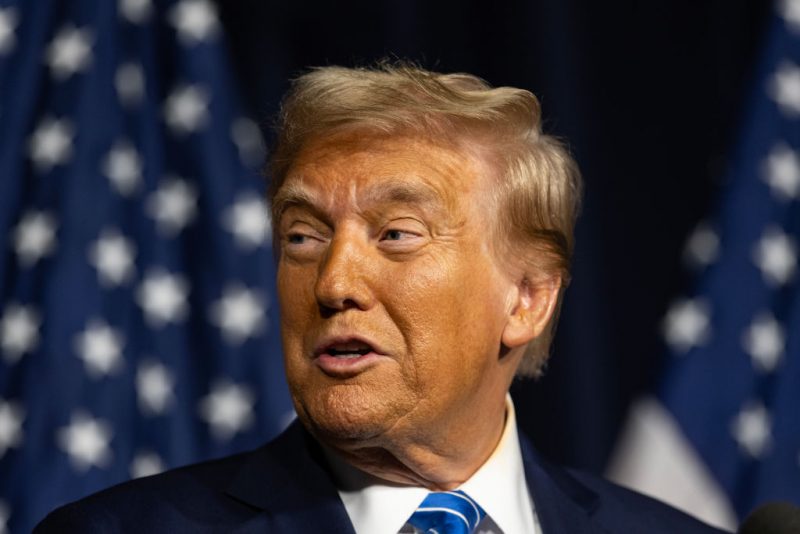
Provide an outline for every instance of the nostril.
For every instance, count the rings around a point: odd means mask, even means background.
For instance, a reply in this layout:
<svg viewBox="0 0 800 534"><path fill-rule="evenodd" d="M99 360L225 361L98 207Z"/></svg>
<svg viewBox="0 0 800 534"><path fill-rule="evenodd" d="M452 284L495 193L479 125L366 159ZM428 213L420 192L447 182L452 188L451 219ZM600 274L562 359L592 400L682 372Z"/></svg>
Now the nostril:
<svg viewBox="0 0 800 534"><path fill-rule="evenodd" d="M338 311L334 308L330 307L323 304L319 305L320 316L324 319L326 319L331 317Z"/></svg>
<svg viewBox="0 0 800 534"><path fill-rule="evenodd" d="M323 318L327 318L338 312L354 308L361 308L356 300L349 298L333 300L327 300L324 302L320 301L319 304L320 313Z"/></svg>

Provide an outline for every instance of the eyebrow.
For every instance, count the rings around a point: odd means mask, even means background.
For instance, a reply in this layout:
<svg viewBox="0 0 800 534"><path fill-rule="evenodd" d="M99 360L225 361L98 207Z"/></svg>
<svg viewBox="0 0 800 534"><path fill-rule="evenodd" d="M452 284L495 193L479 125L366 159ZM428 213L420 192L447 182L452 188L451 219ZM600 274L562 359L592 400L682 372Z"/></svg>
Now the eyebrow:
<svg viewBox="0 0 800 534"><path fill-rule="evenodd" d="M291 184L281 186L275 195L272 201L272 212L274 221L279 221L284 211L290 207L295 206L307 207L313 211L318 211L316 208L317 203L311 193L296 183L289 183Z"/></svg>
<svg viewBox="0 0 800 534"><path fill-rule="evenodd" d="M434 188L424 183L418 182L412 183L401 179L397 179L368 186L364 195L366 205L377 205L394 202L413 205L425 210L442 210L449 206L448 201ZM295 206L303 207L320 214L323 212L315 195L296 182L292 182L280 188L273 200L272 207L274 217L277 222L287 208Z"/></svg>

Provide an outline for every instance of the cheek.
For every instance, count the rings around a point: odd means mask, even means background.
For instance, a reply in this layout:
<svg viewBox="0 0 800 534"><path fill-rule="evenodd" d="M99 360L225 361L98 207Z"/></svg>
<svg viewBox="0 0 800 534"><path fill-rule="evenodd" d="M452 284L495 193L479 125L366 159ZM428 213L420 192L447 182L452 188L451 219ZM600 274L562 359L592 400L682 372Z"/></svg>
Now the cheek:
<svg viewBox="0 0 800 534"><path fill-rule="evenodd" d="M277 288L280 311L281 333L287 375L292 379L294 374L299 373L303 363L308 361L304 354L305 349L303 344L305 335L310 329L315 307L315 302L313 296L313 281L309 280L307 273L295 266L288 266L280 265L277 274Z"/></svg>
<svg viewBox="0 0 800 534"><path fill-rule="evenodd" d="M388 278L393 282L387 285L387 310L403 334L412 358L408 370L410 377L417 380L418 387L432 387L426 377L449 377L460 380L470 380L477 373L484 371L498 349L501 332L499 320L498 293L494 287L486 282L491 275L467 258L461 261L431 261L421 266L399 268Z"/></svg>
<svg viewBox="0 0 800 534"><path fill-rule="evenodd" d="M315 304L313 289L315 281L314 274L314 269L302 266L279 263L276 277L278 298L282 320L284 328L296 326L298 320L306 319L314 308Z"/></svg>

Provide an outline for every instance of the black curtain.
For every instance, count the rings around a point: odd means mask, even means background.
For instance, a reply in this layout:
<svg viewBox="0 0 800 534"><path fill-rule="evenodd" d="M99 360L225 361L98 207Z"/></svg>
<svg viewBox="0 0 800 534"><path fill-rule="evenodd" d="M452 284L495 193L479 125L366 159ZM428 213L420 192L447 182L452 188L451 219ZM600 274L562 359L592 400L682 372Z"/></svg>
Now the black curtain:
<svg viewBox="0 0 800 534"><path fill-rule="evenodd" d="M227 32L231 55L253 112L266 127L290 78L312 65L362 65L383 57L409 58L437 71L469 71L496 85L524 86L542 99L546 131L566 139L582 170L586 188L582 215L578 226L574 278L567 295L548 373L541 380L519 382L513 390L521 425L545 455L557 461L598 472L603 470L630 401L656 383L663 357L658 325L670 301L687 283L681 268L681 253L686 235L711 209L726 167L726 152L732 140L770 6L766 0L710 0L602 2L591 0L503 0L487 1L362 0L351 2L238 0L218 3Z"/></svg>

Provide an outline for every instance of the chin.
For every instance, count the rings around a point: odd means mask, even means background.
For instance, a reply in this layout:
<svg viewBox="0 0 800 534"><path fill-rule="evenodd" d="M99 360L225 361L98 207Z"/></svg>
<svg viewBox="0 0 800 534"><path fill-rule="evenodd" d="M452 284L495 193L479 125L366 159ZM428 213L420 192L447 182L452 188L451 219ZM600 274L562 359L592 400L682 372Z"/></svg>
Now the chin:
<svg viewBox="0 0 800 534"><path fill-rule="evenodd" d="M298 416L308 429L322 441L337 446L345 446L349 444L365 444L376 440L392 427L397 418L396 411L398 406L392 406L391 400L379 398L379 394L368 394L361 385L337 385L320 390L313 391L311 395L300 395L295 397Z"/></svg>

